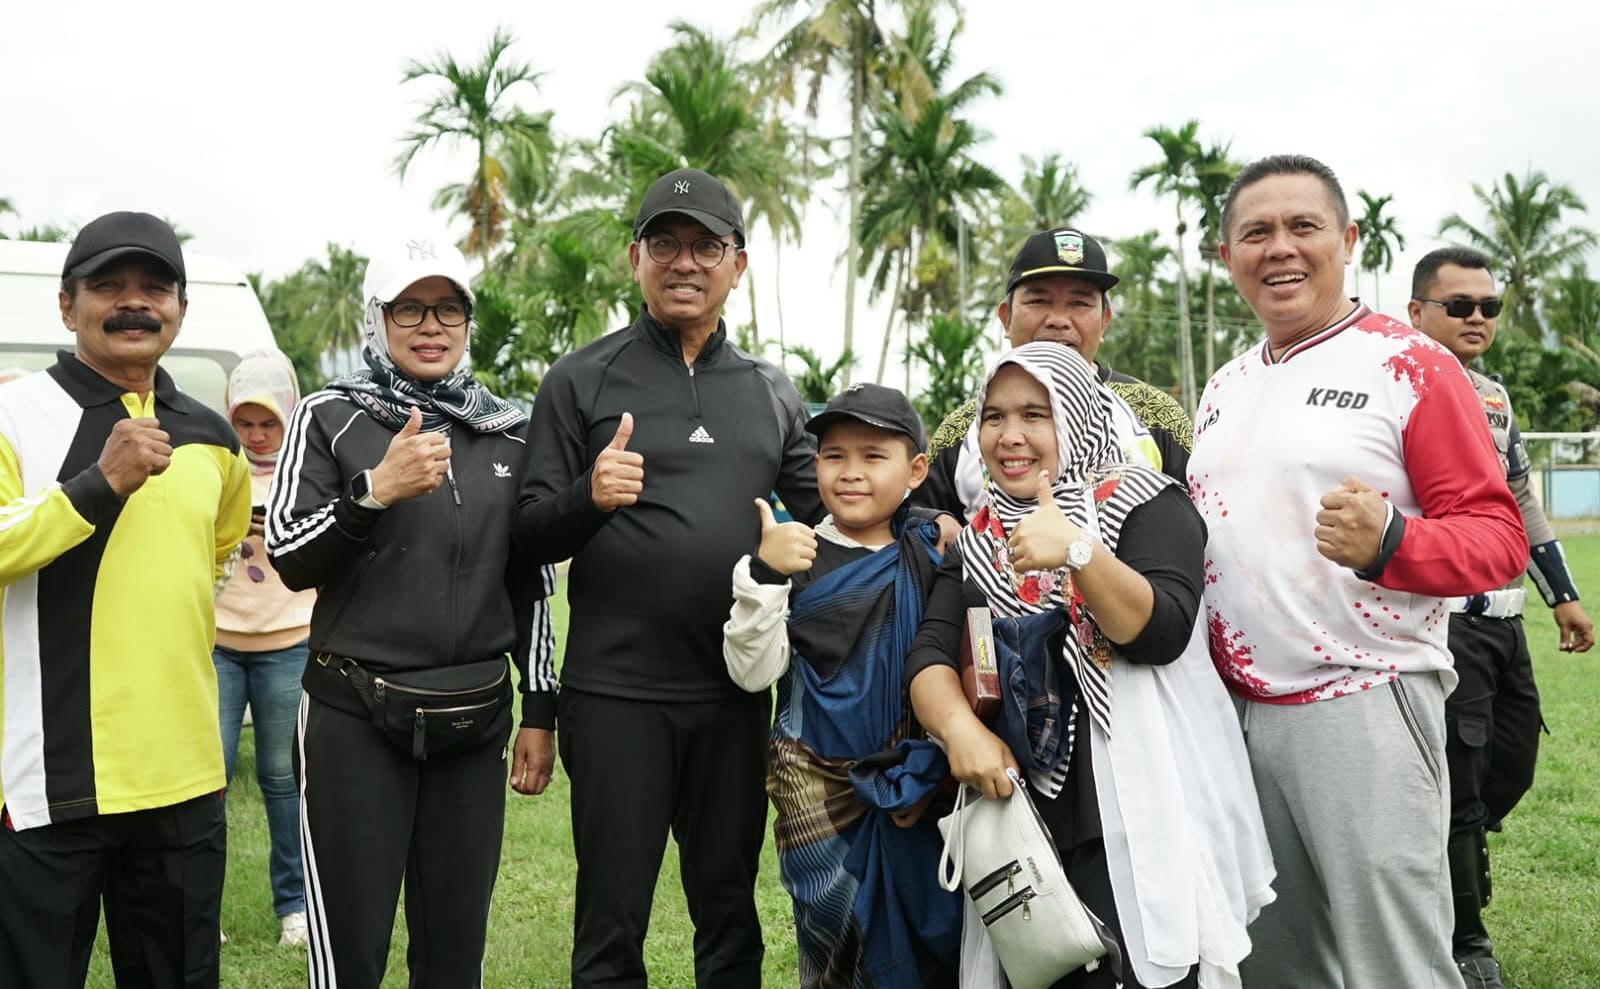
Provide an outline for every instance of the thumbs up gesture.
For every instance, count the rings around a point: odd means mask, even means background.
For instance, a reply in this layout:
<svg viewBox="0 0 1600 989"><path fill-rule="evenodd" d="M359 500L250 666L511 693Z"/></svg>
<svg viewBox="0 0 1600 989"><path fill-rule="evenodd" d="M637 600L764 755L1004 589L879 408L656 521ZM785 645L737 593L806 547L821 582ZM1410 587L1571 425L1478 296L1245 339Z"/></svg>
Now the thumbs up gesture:
<svg viewBox="0 0 1600 989"><path fill-rule="evenodd" d="M1381 494L1355 477L1347 477L1341 485L1324 495L1321 500L1322 509L1316 513L1315 537L1318 551L1324 557L1342 566L1357 570L1369 570L1377 561L1388 512L1387 502Z"/></svg>
<svg viewBox="0 0 1600 989"><path fill-rule="evenodd" d="M430 493L443 483L450 465L451 451L444 432L421 433L422 417L419 409L413 405L407 422L391 440L382 460L372 471L372 496L386 506Z"/></svg>
<svg viewBox="0 0 1600 989"><path fill-rule="evenodd" d="M644 460L641 454L626 449L633 430L633 416L625 411L621 416L617 430L613 438L597 457L590 472L590 493L593 504L602 511L611 512L621 507L636 504L643 487L644 473Z"/></svg>
<svg viewBox="0 0 1600 989"><path fill-rule="evenodd" d="M772 569L786 576L810 570L815 560L817 543L814 531L803 523L793 521L782 523L777 522L766 499L756 498L755 502L761 519L761 542L758 552L759 558Z"/></svg>
<svg viewBox="0 0 1600 989"><path fill-rule="evenodd" d="M1017 571L1054 569L1066 565L1068 547L1078 536L1080 530L1064 515L1054 499L1050 477L1046 471L1040 471L1036 487L1037 508L1015 526L1008 540L1013 566Z"/></svg>

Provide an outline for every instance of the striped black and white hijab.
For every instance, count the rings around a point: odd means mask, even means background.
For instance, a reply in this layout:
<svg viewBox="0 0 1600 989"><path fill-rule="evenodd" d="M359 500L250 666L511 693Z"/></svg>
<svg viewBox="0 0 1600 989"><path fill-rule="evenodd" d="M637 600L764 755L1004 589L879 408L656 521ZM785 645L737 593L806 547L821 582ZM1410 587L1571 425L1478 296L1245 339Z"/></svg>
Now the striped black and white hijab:
<svg viewBox="0 0 1600 989"><path fill-rule="evenodd" d="M1048 395L1057 446L1058 473L1052 484L1053 497L1067 519L1114 554L1127 515L1176 481L1156 470L1126 462L1113 426L1115 396L1098 381L1095 371L1075 350L1057 343L1037 342L1017 347L1000 356L988 373L978 398L980 422L991 383L1000 370L1014 364L1042 384ZM959 537L964 577L979 586L996 616L1017 616L1060 608L1066 609L1073 628L1065 638L1064 659L1076 678L1092 717L1108 735L1111 731L1112 711L1108 670L1094 659L1098 627L1071 583L1041 572L1016 573L1016 583L1000 564L1001 550L1018 522L1037 508L1037 499L1013 497L992 481L986 465L984 475L989 500ZM1068 716L1068 736L1074 734L1076 717Z"/></svg>

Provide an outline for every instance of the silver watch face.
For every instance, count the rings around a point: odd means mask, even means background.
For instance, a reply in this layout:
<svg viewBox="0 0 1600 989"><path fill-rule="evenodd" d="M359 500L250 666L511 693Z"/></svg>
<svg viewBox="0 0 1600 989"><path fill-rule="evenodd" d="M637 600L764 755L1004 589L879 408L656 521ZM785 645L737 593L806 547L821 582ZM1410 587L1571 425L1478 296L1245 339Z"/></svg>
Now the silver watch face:
<svg viewBox="0 0 1600 989"><path fill-rule="evenodd" d="M1085 539L1080 538L1069 545L1068 550L1068 565L1075 569L1083 567L1090 561L1092 554L1091 544Z"/></svg>

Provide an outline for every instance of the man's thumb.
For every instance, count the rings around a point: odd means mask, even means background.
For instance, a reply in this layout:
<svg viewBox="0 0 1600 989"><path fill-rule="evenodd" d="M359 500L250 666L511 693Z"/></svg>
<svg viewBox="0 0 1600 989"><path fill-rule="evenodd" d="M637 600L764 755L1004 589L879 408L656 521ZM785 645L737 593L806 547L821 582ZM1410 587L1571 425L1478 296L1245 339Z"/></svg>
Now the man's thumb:
<svg viewBox="0 0 1600 989"><path fill-rule="evenodd" d="M618 451L625 450L633 430L633 418L630 412L623 412L620 418L618 427L613 440L609 443L610 448Z"/></svg>
<svg viewBox="0 0 1600 989"><path fill-rule="evenodd" d="M412 405L408 419L399 432L399 436L413 436L419 433L422 423L422 415L419 407Z"/></svg>
<svg viewBox="0 0 1600 989"><path fill-rule="evenodd" d="M1374 490L1368 484L1353 476L1349 476L1344 481L1344 488L1349 491L1355 493L1360 493Z"/></svg>
<svg viewBox="0 0 1600 989"><path fill-rule="evenodd" d="M763 532L774 527L778 524L776 521L769 504L765 499L758 498L754 500L761 518L761 527Z"/></svg>

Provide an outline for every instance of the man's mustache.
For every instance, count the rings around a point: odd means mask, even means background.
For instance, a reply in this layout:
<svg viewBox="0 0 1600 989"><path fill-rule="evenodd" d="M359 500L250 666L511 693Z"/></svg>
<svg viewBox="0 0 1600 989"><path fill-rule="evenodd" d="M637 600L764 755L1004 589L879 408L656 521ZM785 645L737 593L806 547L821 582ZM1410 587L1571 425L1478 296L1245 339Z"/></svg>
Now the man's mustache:
<svg viewBox="0 0 1600 989"><path fill-rule="evenodd" d="M162 329L161 321L147 314L123 312L115 314L107 318L103 324L103 330L107 333L131 329L158 332Z"/></svg>

